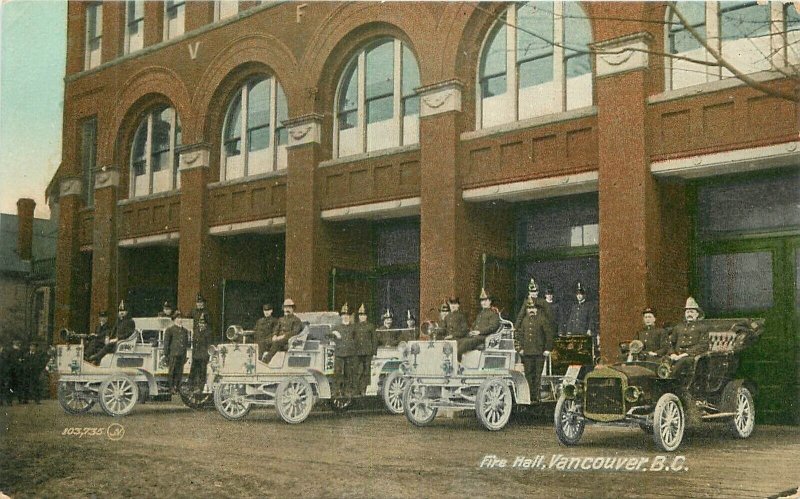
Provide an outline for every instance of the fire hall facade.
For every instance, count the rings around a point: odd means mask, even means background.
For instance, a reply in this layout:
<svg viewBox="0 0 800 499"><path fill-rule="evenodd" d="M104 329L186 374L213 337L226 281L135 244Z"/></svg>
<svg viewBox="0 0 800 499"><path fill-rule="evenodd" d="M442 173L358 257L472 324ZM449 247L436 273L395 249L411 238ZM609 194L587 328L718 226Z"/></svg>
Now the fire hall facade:
<svg viewBox="0 0 800 499"><path fill-rule="evenodd" d="M55 328L92 329L100 310L113 314L122 299L135 316L155 315L165 299L191 310L198 291L206 297L215 328L254 321L262 302L292 297L301 312L367 304L373 321L387 308L429 320L446 296L457 295L470 316L482 287L493 294L505 317L515 315L532 276L567 308L579 281L598 304L601 345L605 361L615 359L618 343L636 334L644 307L656 307L661 322L680 322L686 296L695 295L708 316L766 316L768 331L742 365L761 387L757 404L766 421L800 421L800 341L798 330L800 248L798 104L780 96L798 91L782 69L798 63L800 20L793 4L688 4L683 14L709 45L770 92L745 84L723 67L696 63L711 56L662 3L400 3L184 2L69 2L62 163L52 184L60 205Z"/></svg>

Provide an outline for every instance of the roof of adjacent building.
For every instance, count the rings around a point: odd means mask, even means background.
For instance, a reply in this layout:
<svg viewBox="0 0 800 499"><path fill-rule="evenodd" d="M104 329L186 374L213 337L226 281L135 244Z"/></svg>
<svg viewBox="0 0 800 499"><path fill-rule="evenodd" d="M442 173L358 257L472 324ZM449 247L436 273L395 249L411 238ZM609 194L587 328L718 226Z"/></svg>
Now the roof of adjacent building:
<svg viewBox="0 0 800 499"><path fill-rule="evenodd" d="M14 214L0 214L0 272L7 273L31 273L31 261L22 260L19 255L17 246L18 240L18 233L19 217ZM57 226L52 220L35 218L33 222L32 253L34 261L52 258L56 256L57 232Z"/></svg>

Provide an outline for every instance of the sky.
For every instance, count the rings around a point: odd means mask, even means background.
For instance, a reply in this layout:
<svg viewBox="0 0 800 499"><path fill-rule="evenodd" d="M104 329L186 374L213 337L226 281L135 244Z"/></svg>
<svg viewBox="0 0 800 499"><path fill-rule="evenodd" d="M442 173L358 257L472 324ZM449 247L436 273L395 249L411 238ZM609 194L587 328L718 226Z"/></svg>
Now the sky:
<svg viewBox="0 0 800 499"><path fill-rule="evenodd" d="M24 196L36 200L36 217L49 218L49 210L45 202L44 192L61 160L61 144L63 101L63 80L65 73L66 27L66 0L2 0L0 7L0 212L16 214L16 200Z"/></svg>

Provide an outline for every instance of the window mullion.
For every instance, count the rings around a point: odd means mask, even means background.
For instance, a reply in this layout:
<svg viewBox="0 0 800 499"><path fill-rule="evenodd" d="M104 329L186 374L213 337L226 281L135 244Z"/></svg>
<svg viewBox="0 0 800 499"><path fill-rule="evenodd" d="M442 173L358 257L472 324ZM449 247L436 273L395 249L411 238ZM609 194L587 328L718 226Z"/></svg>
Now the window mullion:
<svg viewBox="0 0 800 499"><path fill-rule="evenodd" d="M152 194L153 190L152 154L152 142L153 136L152 132L153 126L153 116L154 112L150 112L148 115L147 128L147 137L146 142L145 171L148 181L148 194Z"/></svg>
<svg viewBox="0 0 800 499"><path fill-rule="evenodd" d="M785 67L787 63L787 59L785 49L787 39L784 26L785 26L783 17L784 7L783 2L770 2L770 60L772 68L779 67Z"/></svg>
<svg viewBox="0 0 800 499"><path fill-rule="evenodd" d="M357 113L358 119L358 125L360 141L360 149L362 153L366 151L367 134L366 111L366 50L359 53L358 60L358 109Z"/></svg>
<svg viewBox="0 0 800 499"><path fill-rule="evenodd" d="M269 112L270 120L269 124L271 133L270 147L271 149L270 156L272 160L271 170L273 171L277 170L278 131L277 120L277 79L273 76L270 80L270 93Z"/></svg>
<svg viewBox="0 0 800 499"><path fill-rule="evenodd" d="M507 98L513 111L512 113L515 121L519 119L519 105L518 70L516 58L517 54L517 31L516 27L517 15L517 5L513 4L507 11L506 44L507 49L506 54L506 69L507 91Z"/></svg>
<svg viewBox="0 0 800 499"><path fill-rule="evenodd" d="M565 111L567 106L566 99L566 65L564 45L565 41L564 30L564 19L563 15L564 5L561 1L553 3L553 38L555 43L553 45L553 84L554 94L553 98L561 105L560 111Z"/></svg>
<svg viewBox="0 0 800 499"><path fill-rule="evenodd" d="M395 39L394 44L393 69L394 67L393 78L393 116L398 134L398 145L403 145L403 132L402 89L401 83L402 73L402 44L399 39Z"/></svg>
<svg viewBox="0 0 800 499"><path fill-rule="evenodd" d="M177 129L177 109L173 109L171 121L171 130L169 142L169 149L168 154L169 158L170 178L170 190L174 190L176 185L176 176L175 153Z"/></svg>
<svg viewBox="0 0 800 499"><path fill-rule="evenodd" d="M248 176L249 158L248 118L249 106L249 83L245 83L242 89L242 112L240 117L241 143L241 152L243 159L243 177Z"/></svg>
<svg viewBox="0 0 800 499"><path fill-rule="evenodd" d="M709 47L717 52L721 57L720 26L720 16L717 2L708 2L706 5L706 41ZM721 66L707 66L706 72L707 74L707 80L712 81L721 79ZM705 59L709 62L717 62L710 60L715 58L705 50Z"/></svg>

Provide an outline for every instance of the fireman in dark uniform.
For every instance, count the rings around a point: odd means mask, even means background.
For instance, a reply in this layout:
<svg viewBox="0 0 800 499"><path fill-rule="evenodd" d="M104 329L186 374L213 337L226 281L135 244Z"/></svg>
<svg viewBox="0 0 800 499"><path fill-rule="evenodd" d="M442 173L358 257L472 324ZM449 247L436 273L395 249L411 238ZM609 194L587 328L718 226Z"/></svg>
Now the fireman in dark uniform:
<svg viewBox="0 0 800 499"><path fill-rule="evenodd" d="M445 331L445 335L444 339L460 341L466 339L469 333L469 329L468 320L464 312L460 310L460 301L458 297L449 297L446 305L448 312L443 321L442 326Z"/></svg>
<svg viewBox="0 0 800 499"><path fill-rule="evenodd" d="M340 396L351 397L357 394L356 384L360 370L360 360L357 354L357 348L351 314L347 303L345 303L340 312L341 324L332 331L332 334L335 338L335 352L334 375L337 393Z"/></svg>
<svg viewBox="0 0 800 499"><path fill-rule="evenodd" d="M419 331L417 325L417 320L410 309L406 312L406 330L401 332L398 338L398 342L404 342L416 340L419 336Z"/></svg>
<svg viewBox="0 0 800 499"><path fill-rule="evenodd" d="M283 311L284 315L279 319L273 329L273 334L269 352L265 360L267 363L280 351L288 351L289 340L298 334L303 331L303 322L294 314L295 304L291 298L286 298L283 304Z"/></svg>
<svg viewBox="0 0 800 499"><path fill-rule="evenodd" d="M539 308L536 302L529 297L526 304L526 315L521 322L518 336L520 347L520 352L525 370L525 376L529 386L532 402L539 402L541 388L541 375L544 365L545 356L552 350L553 344L554 330L551 323L543 314L539 314Z"/></svg>
<svg viewBox="0 0 800 499"><path fill-rule="evenodd" d="M537 315L542 315L550 324L551 328L555 328L556 324L550 305L545 299L539 297L539 288L533 277L531 277L528 287L528 295L517 315L514 325L515 330L521 329L520 328L522 320L527 316L527 304L528 300L533 300L537 306Z"/></svg>
<svg viewBox="0 0 800 499"><path fill-rule="evenodd" d="M387 309L382 317L382 325L376 329L376 337L378 342L378 346L387 347L391 347L396 346L397 342L395 338L396 331L394 331L393 322L393 315L390 309Z"/></svg>
<svg viewBox="0 0 800 499"><path fill-rule="evenodd" d="M118 313L117 320L111 333L111 338L105 340L105 344L101 350L93 355L90 360L99 364L103 357L107 354L113 352L118 342L126 340L135 333L135 322L132 318L128 317L128 312L123 300L119 302Z"/></svg>
<svg viewBox="0 0 800 499"><path fill-rule="evenodd" d="M264 303L262 306L262 310L263 316L256 321L254 329L254 337L253 341L258 345L262 358L266 358L271 345L272 337L274 333L274 329L277 323L278 319L273 316L273 306L269 303Z"/></svg>
<svg viewBox="0 0 800 499"><path fill-rule="evenodd" d="M673 345L673 352L669 357L674 361L673 372L674 376L687 382L692 378L691 373L696 356L709 351L709 328L702 322L703 314L701 309L693 297L689 297L685 305L683 322L675 326L672 332L671 340Z"/></svg>
<svg viewBox="0 0 800 499"><path fill-rule="evenodd" d="M108 322L107 312L101 311L98 315L98 324L94 332L90 335L86 344L86 349L84 353L84 358L88 361L97 353L102 350L111 331L111 328Z"/></svg>
<svg viewBox="0 0 800 499"><path fill-rule="evenodd" d="M156 316L161 317L172 318L174 314L173 312L173 308L172 304L168 301L165 301L162 306L162 311L160 311Z"/></svg>
<svg viewBox="0 0 800 499"><path fill-rule="evenodd" d="M189 345L189 331L182 324L182 315L180 310L176 310L173 315L173 319L174 323L165 330L164 335L164 348L163 355L168 361L168 368L171 391L174 394L179 391L182 380L183 372L183 368L186 362Z"/></svg>
<svg viewBox="0 0 800 499"><path fill-rule="evenodd" d="M11 349L6 349L4 345L0 342L0 406L1 406L7 403L10 407L13 403L12 398L12 382L14 362L11 357Z"/></svg>
<svg viewBox="0 0 800 499"><path fill-rule="evenodd" d="M669 353L671 346L669 335L665 329L656 327L656 315L653 309L648 307L642 311L644 328L637 333L636 339L642 342L644 346L642 352L646 357L655 358L663 357Z"/></svg>
<svg viewBox="0 0 800 499"><path fill-rule="evenodd" d="M6 357L9 363L9 369L10 375L9 384L11 396L16 396L18 403L22 403L25 379L24 368L24 361L25 353L22 348L20 339L14 339ZM9 405L11 405L11 401L9 398Z"/></svg>
<svg viewBox="0 0 800 499"><path fill-rule="evenodd" d="M369 320L364 304L362 303L358 311L359 320L354 327L354 334L357 354L359 359L355 386L359 394L363 394L369 382L371 360L377 349L376 332L376 328Z"/></svg>
<svg viewBox="0 0 800 499"><path fill-rule="evenodd" d="M23 403L28 403L29 400L34 400L36 404L40 404L45 392L45 383L43 379L43 374L48 361L47 353L40 350L39 346L35 341L29 344L29 351L26 353L22 364L24 376L23 387Z"/></svg>
<svg viewBox="0 0 800 499"><path fill-rule="evenodd" d="M555 299L553 287L548 285L545 289L545 301L548 305L550 309L556 333L560 333L563 329L563 311L560 303Z"/></svg>
<svg viewBox="0 0 800 499"><path fill-rule="evenodd" d="M491 308L492 302L491 298L484 289L481 289L480 302L481 309L476 317L471 330L468 334L468 337L458 340L458 359L460 360L464 353L475 349L479 346L483 344L488 336L496 332L500 326L500 317L498 312Z"/></svg>
<svg viewBox="0 0 800 499"><path fill-rule="evenodd" d="M201 390L205 383L209 358L208 350L211 345L216 344L214 340L210 315L206 308L206 303L204 298L199 292L196 297L196 302L195 307L192 311L193 326L192 337L192 359L190 368L189 381L193 391Z"/></svg>

